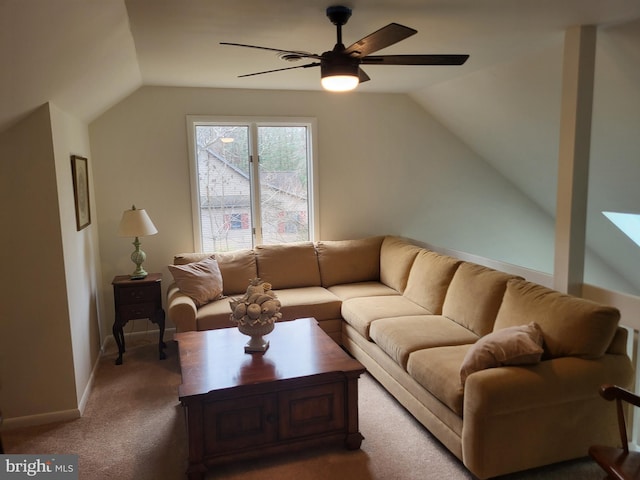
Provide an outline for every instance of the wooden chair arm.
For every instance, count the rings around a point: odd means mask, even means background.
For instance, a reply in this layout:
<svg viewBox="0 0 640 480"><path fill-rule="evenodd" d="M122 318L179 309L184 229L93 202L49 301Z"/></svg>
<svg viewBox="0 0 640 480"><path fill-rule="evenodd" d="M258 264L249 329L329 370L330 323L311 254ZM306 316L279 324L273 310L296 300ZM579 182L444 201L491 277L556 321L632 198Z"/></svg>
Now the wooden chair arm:
<svg viewBox="0 0 640 480"><path fill-rule="evenodd" d="M628 455L628 441L626 429L626 425L624 413L623 401L635 406L640 406L640 397L625 389L616 385L606 384L601 386L599 393L606 400L611 401L615 400L618 420L619 432L623 451Z"/></svg>
<svg viewBox="0 0 640 480"><path fill-rule="evenodd" d="M607 384L600 387L600 395L605 399L610 401L615 400L621 400L631 404L637 407L640 407L640 396L637 395L621 387L614 385Z"/></svg>
<svg viewBox="0 0 640 480"><path fill-rule="evenodd" d="M636 406L640 406L640 396L637 395L619 386L610 384L605 384L600 387L599 393L607 401L615 401L621 444L621 448L601 445L592 445L589 449L589 454L600 466L607 474L607 479L634 480L640 479L640 452L633 451L629 451L624 414L624 406L628 404Z"/></svg>

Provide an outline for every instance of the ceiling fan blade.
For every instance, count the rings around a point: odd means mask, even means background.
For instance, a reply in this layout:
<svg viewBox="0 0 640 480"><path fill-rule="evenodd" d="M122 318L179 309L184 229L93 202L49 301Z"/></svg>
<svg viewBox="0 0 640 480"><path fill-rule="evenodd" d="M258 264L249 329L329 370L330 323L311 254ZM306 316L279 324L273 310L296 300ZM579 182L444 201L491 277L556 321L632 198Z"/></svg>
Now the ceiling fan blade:
<svg viewBox="0 0 640 480"><path fill-rule="evenodd" d="M302 58L308 58L321 59L321 55L313 54L306 52L290 50L285 50L267 47L251 45L235 43L227 42L220 42L221 45L224 45L241 47L258 49L283 53L301 57Z"/></svg>
<svg viewBox="0 0 640 480"><path fill-rule="evenodd" d="M361 58L372 53L392 45L417 33L417 30L396 23L392 23L359 40L346 48L344 53Z"/></svg>
<svg viewBox="0 0 640 480"><path fill-rule="evenodd" d="M368 56L361 59L361 64L374 65L461 65L465 63L469 56L470 55L446 55L431 54L427 55L397 55L375 56Z"/></svg>
<svg viewBox="0 0 640 480"><path fill-rule="evenodd" d="M320 66L320 62L315 62L307 64L290 67L276 69L265 71L258 72L247 74L239 75L238 78L246 77L265 74L270 73L281 71L296 69L301 68L307 68L311 67Z"/></svg>
<svg viewBox="0 0 640 480"><path fill-rule="evenodd" d="M359 79L359 83L362 83L370 80L370 78L363 69L359 68L358 73Z"/></svg>

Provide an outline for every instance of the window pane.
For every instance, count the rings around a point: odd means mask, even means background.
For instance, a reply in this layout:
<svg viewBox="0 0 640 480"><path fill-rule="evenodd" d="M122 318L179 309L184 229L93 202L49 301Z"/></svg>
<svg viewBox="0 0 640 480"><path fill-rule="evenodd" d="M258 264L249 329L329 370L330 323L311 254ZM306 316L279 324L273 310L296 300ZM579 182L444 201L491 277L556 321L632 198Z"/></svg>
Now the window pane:
<svg viewBox="0 0 640 480"><path fill-rule="evenodd" d="M307 128L303 126L260 126L258 130L259 165L262 231L262 243L269 244L309 240L308 187L308 154L309 150Z"/></svg>
<svg viewBox="0 0 640 480"><path fill-rule="evenodd" d="M202 250L208 252L233 250L252 247L251 197L249 153L249 128L245 126L211 125L197 125L195 130L196 134L198 179L199 184L201 233Z"/></svg>

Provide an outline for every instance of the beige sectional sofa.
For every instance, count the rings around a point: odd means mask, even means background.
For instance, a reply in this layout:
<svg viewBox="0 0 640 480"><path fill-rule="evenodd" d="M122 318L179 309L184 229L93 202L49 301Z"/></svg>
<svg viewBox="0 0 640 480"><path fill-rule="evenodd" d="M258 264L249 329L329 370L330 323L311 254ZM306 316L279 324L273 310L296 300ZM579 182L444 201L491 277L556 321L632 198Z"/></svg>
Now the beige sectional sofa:
<svg viewBox="0 0 640 480"><path fill-rule="evenodd" d="M271 284L282 304L282 321L313 315L324 330L364 365L369 372L476 476L482 479L587 455L589 445L616 442L616 414L611 405L600 398L597 388L605 382L629 387L634 373L626 351L626 330L618 326L619 313L616 309L562 294L512 275L431 251L403 238L388 236L356 240L258 246L252 250L215 254L223 280L223 297L199 307L174 284L168 289L168 314L178 331L231 327L229 297L243 295L250 279L258 277ZM211 255L203 254L177 254L174 264L197 262Z"/></svg>

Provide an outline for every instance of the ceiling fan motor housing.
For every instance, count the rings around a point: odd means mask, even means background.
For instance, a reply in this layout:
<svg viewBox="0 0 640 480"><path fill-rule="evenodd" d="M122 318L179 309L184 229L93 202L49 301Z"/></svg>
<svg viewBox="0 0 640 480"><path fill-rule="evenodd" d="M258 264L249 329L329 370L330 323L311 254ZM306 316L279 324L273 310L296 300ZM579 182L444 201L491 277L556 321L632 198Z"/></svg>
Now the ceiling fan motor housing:
<svg viewBox="0 0 640 480"><path fill-rule="evenodd" d="M321 68L321 77L334 76L339 75L358 76L359 74L360 59L345 55L340 52L330 51L323 53L320 64Z"/></svg>

